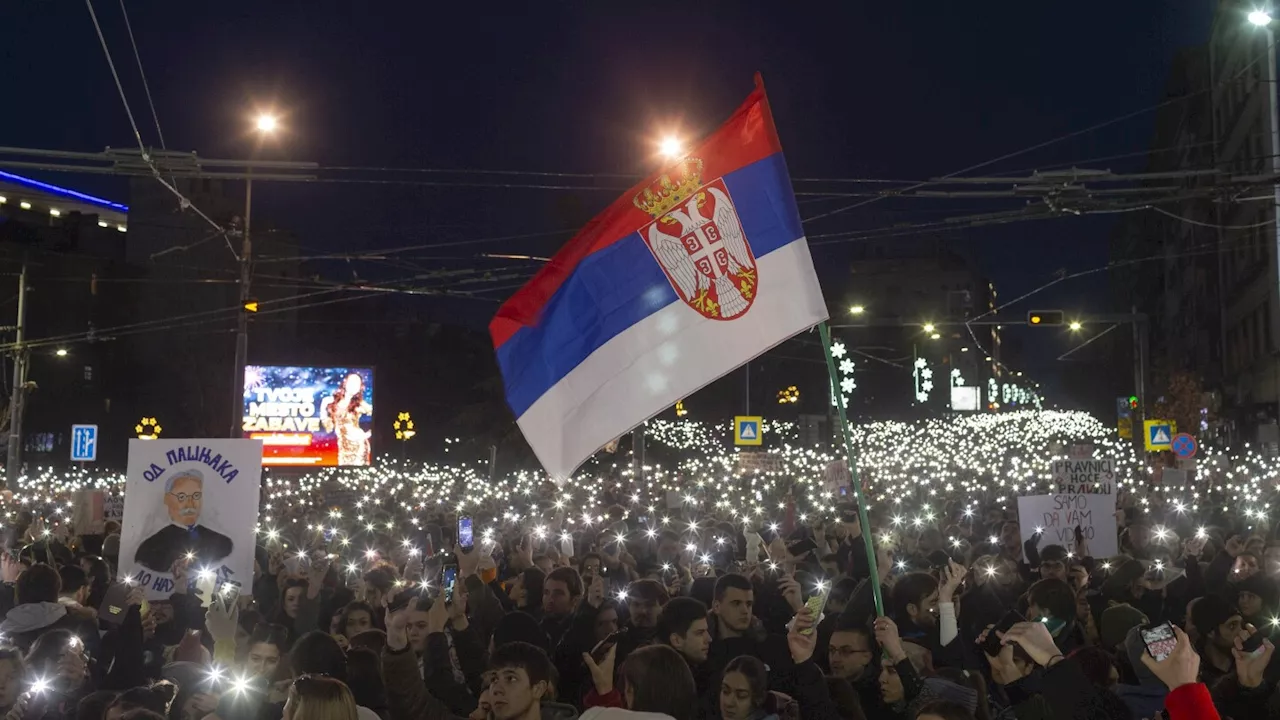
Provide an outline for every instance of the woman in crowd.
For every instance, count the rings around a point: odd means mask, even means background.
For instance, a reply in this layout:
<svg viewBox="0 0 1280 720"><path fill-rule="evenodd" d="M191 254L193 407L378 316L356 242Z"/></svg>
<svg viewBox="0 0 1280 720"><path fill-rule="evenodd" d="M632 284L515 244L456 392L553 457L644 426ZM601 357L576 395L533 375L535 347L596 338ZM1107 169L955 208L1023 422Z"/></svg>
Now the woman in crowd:
<svg viewBox="0 0 1280 720"><path fill-rule="evenodd" d="M295 679L291 685L283 711L283 720L358 720L357 707L351 692L343 682L330 677L305 675Z"/></svg>

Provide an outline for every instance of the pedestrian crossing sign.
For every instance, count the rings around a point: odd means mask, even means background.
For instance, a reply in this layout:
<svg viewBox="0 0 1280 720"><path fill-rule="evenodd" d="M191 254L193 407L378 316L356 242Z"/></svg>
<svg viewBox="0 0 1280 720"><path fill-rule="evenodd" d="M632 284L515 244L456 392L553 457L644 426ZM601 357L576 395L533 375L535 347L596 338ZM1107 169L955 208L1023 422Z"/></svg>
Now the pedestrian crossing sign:
<svg viewBox="0 0 1280 720"><path fill-rule="evenodd" d="M1145 449L1150 452L1168 451L1172 449L1173 439L1177 432L1176 423L1170 420L1155 419L1144 421L1144 431Z"/></svg>
<svg viewBox="0 0 1280 720"><path fill-rule="evenodd" d="M762 444L762 416L735 416L734 421L734 444L739 446L746 445L758 446Z"/></svg>

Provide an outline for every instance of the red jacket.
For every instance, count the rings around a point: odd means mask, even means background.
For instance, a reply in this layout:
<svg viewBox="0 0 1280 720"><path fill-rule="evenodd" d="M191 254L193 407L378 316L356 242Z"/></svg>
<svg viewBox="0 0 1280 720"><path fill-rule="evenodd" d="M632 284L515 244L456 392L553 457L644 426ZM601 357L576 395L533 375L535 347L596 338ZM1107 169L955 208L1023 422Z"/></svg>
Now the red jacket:
<svg viewBox="0 0 1280 720"><path fill-rule="evenodd" d="M1170 720L1216 720L1220 717L1206 685L1202 683L1193 683L1180 686L1171 691L1166 697L1165 704Z"/></svg>

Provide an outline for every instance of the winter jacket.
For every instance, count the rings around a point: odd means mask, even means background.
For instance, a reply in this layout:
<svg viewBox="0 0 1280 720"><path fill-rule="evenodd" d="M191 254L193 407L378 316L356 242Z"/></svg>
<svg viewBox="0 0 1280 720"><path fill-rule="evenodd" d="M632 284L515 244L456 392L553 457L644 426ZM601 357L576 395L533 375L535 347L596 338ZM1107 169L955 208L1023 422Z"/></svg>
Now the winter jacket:
<svg viewBox="0 0 1280 720"><path fill-rule="evenodd" d="M78 606L70 606L57 602L22 603L9 610L0 626L0 632L15 646L26 652L40 635L51 629L67 629L79 636L92 656L98 649L97 615L94 611Z"/></svg>

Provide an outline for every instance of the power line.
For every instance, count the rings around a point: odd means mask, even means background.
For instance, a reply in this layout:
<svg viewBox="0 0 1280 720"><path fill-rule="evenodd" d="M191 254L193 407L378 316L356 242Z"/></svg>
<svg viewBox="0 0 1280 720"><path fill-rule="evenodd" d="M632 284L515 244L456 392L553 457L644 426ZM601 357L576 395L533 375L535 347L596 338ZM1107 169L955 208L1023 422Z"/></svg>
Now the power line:
<svg viewBox="0 0 1280 720"><path fill-rule="evenodd" d="M157 113L149 88L145 73L131 25L125 4L125 0L120 0L120 6L123 17L147 99L153 117L161 148L167 150Z"/></svg>
<svg viewBox="0 0 1280 720"><path fill-rule="evenodd" d="M1276 217L1258 223L1243 225L1224 225L1204 222L1181 216L1154 206L1148 206L1140 209L1149 209L1178 221L1201 227L1225 230L1242 230L1253 229L1270 225L1276 222Z"/></svg>
<svg viewBox="0 0 1280 720"><path fill-rule="evenodd" d="M190 208L216 230L225 234L225 230L196 206L174 186L163 179L151 158L150 154L142 140L139 130L125 93L91 0L85 0L90 16L123 105L140 150L141 158L151 170L156 180L178 198L182 209ZM227 247L231 248L229 240Z"/></svg>
<svg viewBox="0 0 1280 720"><path fill-rule="evenodd" d="M1183 102L1215 89L1217 85L1223 85L1233 82L1246 72L1262 58L1267 57L1277 41L1273 41L1266 52L1260 53L1231 77L1204 89L1169 99L1153 105L1121 115L1111 119L1054 138L947 174L936 180L918 183L904 188L904 193L984 167L1015 157L1076 137L1096 131L1150 112L1157 111L1178 102ZM821 219L853 209L877 202L884 197L878 197L832 210L803 220L807 223Z"/></svg>

